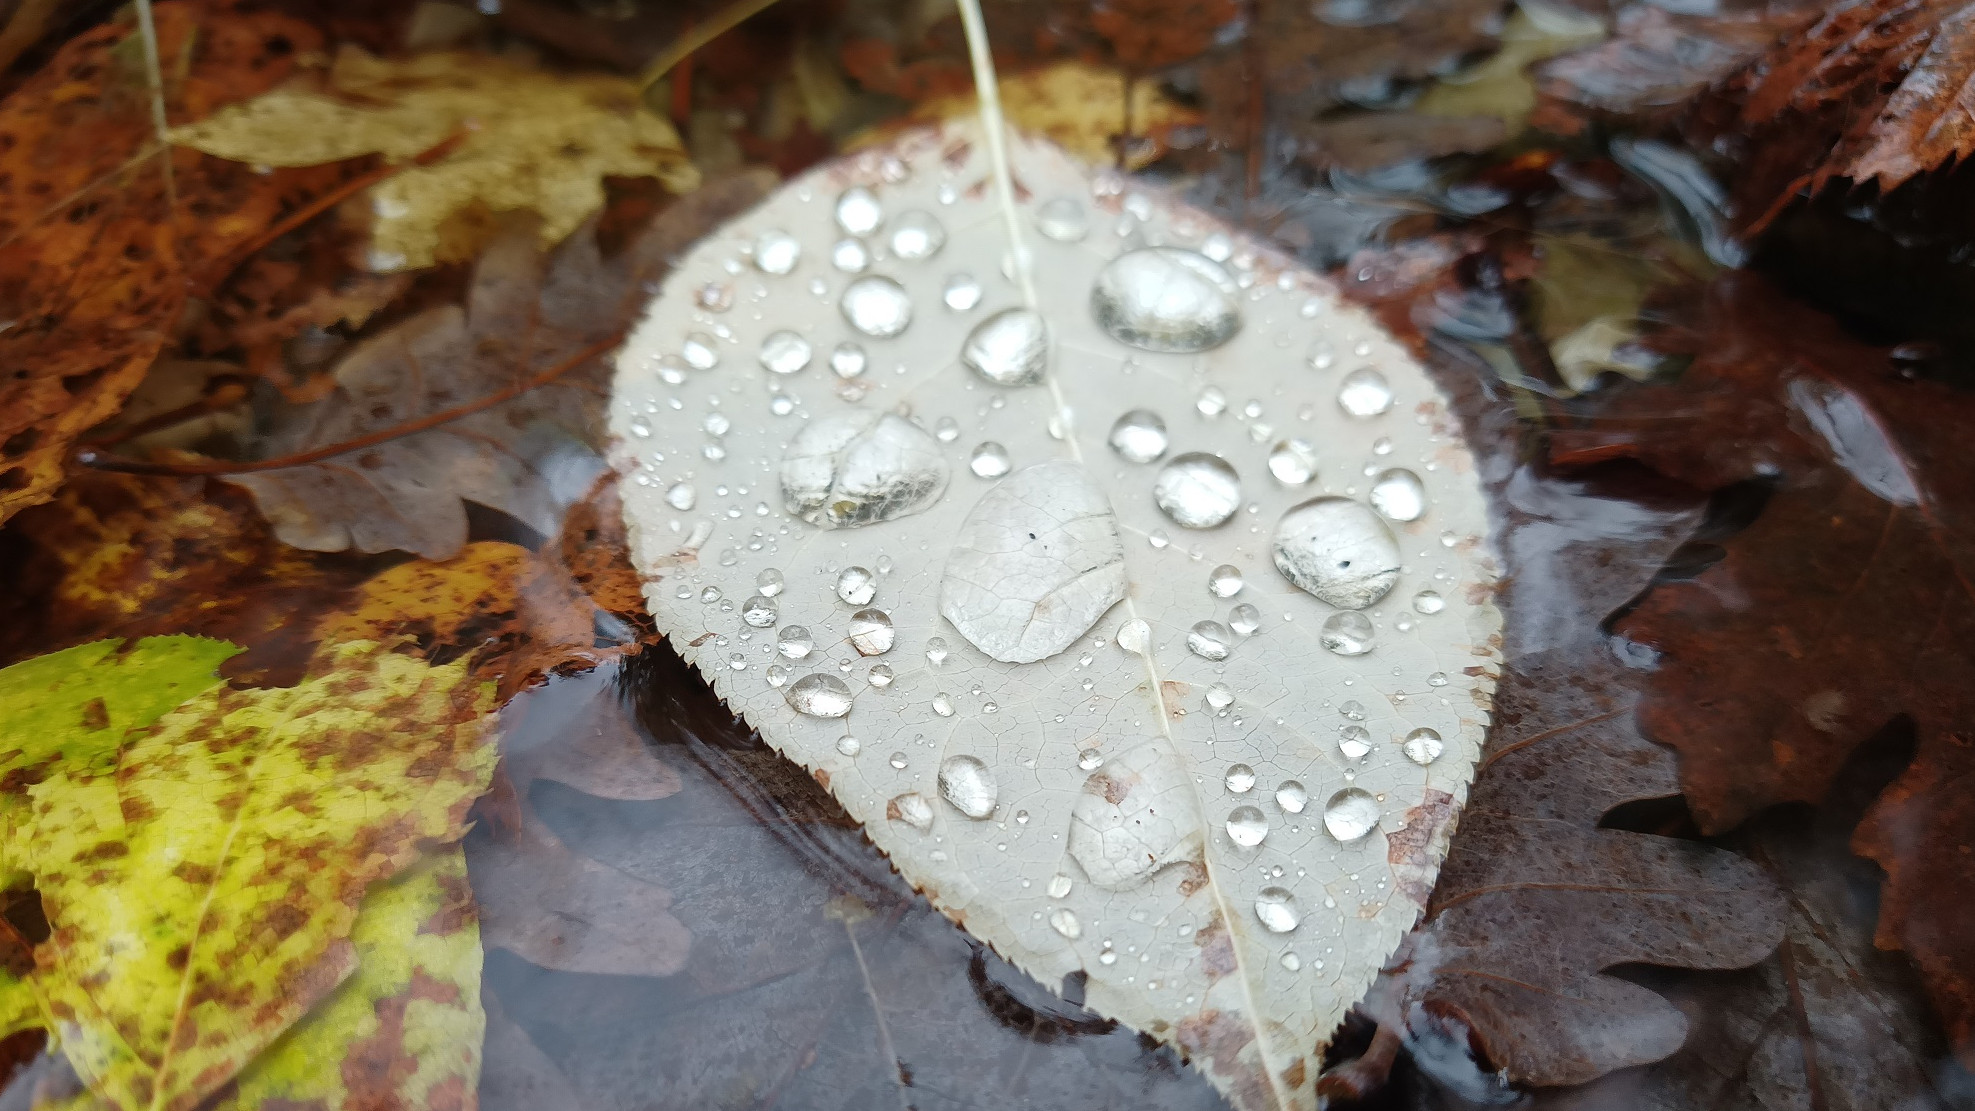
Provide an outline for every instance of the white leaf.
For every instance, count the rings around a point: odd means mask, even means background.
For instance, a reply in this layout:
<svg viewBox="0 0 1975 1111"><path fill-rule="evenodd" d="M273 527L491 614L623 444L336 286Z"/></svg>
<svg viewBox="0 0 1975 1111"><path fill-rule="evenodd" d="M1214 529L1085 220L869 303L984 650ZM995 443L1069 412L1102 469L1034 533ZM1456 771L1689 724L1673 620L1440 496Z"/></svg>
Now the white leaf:
<svg viewBox="0 0 1975 1111"><path fill-rule="evenodd" d="M1440 396L1408 354L1323 279L1200 214L1030 140L1012 144L1040 320L1003 315L1024 308L977 132L959 123L812 171L684 258L621 356L612 416L636 558L659 627L773 746L814 772L932 902L1045 984L1082 971L1090 1007L1181 1048L1243 1109L1313 1107L1322 1045L1419 914L1480 750L1499 653L1484 505L1470 457Z"/></svg>

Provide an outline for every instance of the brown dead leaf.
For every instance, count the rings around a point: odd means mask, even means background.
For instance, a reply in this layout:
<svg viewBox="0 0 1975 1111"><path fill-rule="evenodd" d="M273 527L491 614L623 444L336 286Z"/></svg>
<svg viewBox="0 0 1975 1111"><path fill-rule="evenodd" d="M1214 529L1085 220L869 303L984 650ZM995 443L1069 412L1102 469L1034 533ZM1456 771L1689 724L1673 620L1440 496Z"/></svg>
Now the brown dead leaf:
<svg viewBox="0 0 1975 1111"><path fill-rule="evenodd" d="M79 433L114 413L176 328L186 297L213 264L254 239L285 212L334 186L347 171L336 166L270 174L188 153L172 158L177 208L168 205L161 158L148 155L155 142L142 73L128 64L132 25L115 20L78 36L0 105L0 317L0 362L14 369L0 391L0 520L47 498L62 480L67 452ZM180 0L155 6L160 49L171 78L166 108L172 119L200 115L268 88L291 71L297 55L320 47L320 37L311 26L272 11L201 0Z"/></svg>

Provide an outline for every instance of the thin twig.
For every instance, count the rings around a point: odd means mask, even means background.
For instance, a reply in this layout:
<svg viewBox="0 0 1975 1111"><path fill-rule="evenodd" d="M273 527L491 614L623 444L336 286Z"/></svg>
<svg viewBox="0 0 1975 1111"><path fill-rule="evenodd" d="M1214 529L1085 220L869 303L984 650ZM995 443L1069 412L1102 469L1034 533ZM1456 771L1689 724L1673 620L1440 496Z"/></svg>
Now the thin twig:
<svg viewBox="0 0 1975 1111"><path fill-rule="evenodd" d="M683 60L726 32L773 4L776 0L736 0L706 22L687 28L678 39L647 66L639 78L640 91L648 89Z"/></svg>
<svg viewBox="0 0 1975 1111"><path fill-rule="evenodd" d="M176 196L172 162L172 149L169 140L158 40L150 0L136 0L135 8L147 80L151 97L152 116L157 139L162 149L162 172L168 213L175 218Z"/></svg>
<svg viewBox="0 0 1975 1111"><path fill-rule="evenodd" d="M264 472L302 466L363 449L447 424L504 403L550 382L617 345L623 337L621 331L588 346L537 375L476 400L364 436L273 459L242 462L226 461L166 463L118 458L89 448L77 453L77 462L95 469L120 473L179 476L216 476Z"/></svg>

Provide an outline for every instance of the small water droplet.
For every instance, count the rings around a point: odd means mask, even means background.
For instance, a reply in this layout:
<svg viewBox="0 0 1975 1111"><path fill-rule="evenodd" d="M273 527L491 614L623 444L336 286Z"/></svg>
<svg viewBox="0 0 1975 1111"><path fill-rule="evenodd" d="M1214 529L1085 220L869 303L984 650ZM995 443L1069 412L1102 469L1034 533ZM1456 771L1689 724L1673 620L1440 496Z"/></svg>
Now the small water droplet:
<svg viewBox="0 0 1975 1111"><path fill-rule="evenodd" d="M1279 785L1275 794L1275 799L1279 807L1287 813L1298 814L1304 810L1308 801L1307 791L1299 781L1289 780Z"/></svg>
<svg viewBox="0 0 1975 1111"><path fill-rule="evenodd" d="M1114 964L1118 958L1116 952L1107 948L1099 954L1098 959L1101 964L1108 966Z"/></svg>
<svg viewBox="0 0 1975 1111"><path fill-rule="evenodd" d="M1211 594L1216 598L1225 599L1235 596L1245 587L1245 580L1239 568L1230 564L1223 564L1214 568L1209 574L1208 587Z"/></svg>
<svg viewBox="0 0 1975 1111"><path fill-rule="evenodd" d="M1225 522L1240 506L1241 491L1239 478L1234 468L1219 456L1202 452L1193 452L1177 456L1161 468L1154 481L1153 492L1155 503L1175 523L1190 529L1212 528Z"/></svg>
<svg viewBox="0 0 1975 1111"><path fill-rule="evenodd" d="M835 220L841 229L852 236L867 236L876 231L883 218L882 207L875 193L866 186L856 185L847 189L839 195L834 207Z"/></svg>
<svg viewBox="0 0 1975 1111"><path fill-rule="evenodd" d="M1371 751L1370 732L1361 725L1351 725L1343 728L1340 732L1339 750L1344 757L1351 760L1361 759Z"/></svg>
<svg viewBox="0 0 1975 1111"><path fill-rule="evenodd" d="M688 335L682 345L681 354L688 365L695 370L711 370L719 364L719 357L716 340L706 334L696 332Z"/></svg>
<svg viewBox="0 0 1975 1111"><path fill-rule="evenodd" d="M785 697L791 707L805 715L824 718L838 718L848 714L852 706L852 695L847 685L838 677L824 673L812 673L797 680L787 689Z"/></svg>
<svg viewBox="0 0 1975 1111"><path fill-rule="evenodd" d="M1255 635L1261 628L1261 616L1259 610L1252 604L1244 603L1231 607L1228 624L1235 633L1245 638Z"/></svg>
<svg viewBox="0 0 1975 1111"><path fill-rule="evenodd" d="M762 233L755 242L753 256L755 266L764 273L780 276L790 274L801 258L801 244L795 237L780 229L774 229Z"/></svg>
<svg viewBox="0 0 1975 1111"><path fill-rule="evenodd" d="M1045 238L1060 242L1077 242L1085 238L1089 229L1089 220L1084 206L1080 201L1069 197L1058 197L1044 203L1038 208L1035 218L1035 227Z"/></svg>
<svg viewBox="0 0 1975 1111"><path fill-rule="evenodd" d="M795 373L807 367L812 359L811 345L801 334L791 330L783 329L769 333L764 339L759 354L760 364L772 373L783 375Z"/></svg>
<svg viewBox="0 0 1975 1111"><path fill-rule="evenodd" d="M848 284L840 297L839 308L846 321L860 333L877 338L895 337L905 331L913 317L909 294L894 280L881 276L864 276Z"/></svg>
<svg viewBox="0 0 1975 1111"><path fill-rule="evenodd" d="M896 770L904 770L907 766L908 761L905 753L901 751L895 751L888 759L889 765Z"/></svg>
<svg viewBox="0 0 1975 1111"><path fill-rule="evenodd" d="M1398 578L1399 552L1397 541L1384 521L1363 504L1345 498L1323 497L1304 502L1286 513L1277 526L1272 543L1273 560L1279 571L1295 585L1327 603L1345 609L1361 609L1376 602L1391 590Z"/></svg>
<svg viewBox="0 0 1975 1111"><path fill-rule="evenodd" d="M688 511L695 507L697 499L697 491L693 484L686 482L679 482L667 489L665 496L666 503L678 511Z"/></svg>
<svg viewBox="0 0 1975 1111"><path fill-rule="evenodd" d="M1093 771L1101 767L1104 762L1103 754L1097 748L1085 748L1078 753L1078 768L1085 771Z"/></svg>
<svg viewBox="0 0 1975 1111"><path fill-rule="evenodd" d="M960 428L958 422L950 416L941 418L936 422L934 433L936 439L943 443L951 443L960 436Z"/></svg>
<svg viewBox="0 0 1975 1111"><path fill-rule="evenodd" d="M1196 655L1211 661L1225 660L1228 656L1233 635L1227 627L1216 621L1206 620L1195 624L1187 634L1186 642L1188 649Z"/></svg>
<svg viewBox="0 0 1975 1111"><path fill-rule="evenodd" d="M1150 351L1183 353L1205 351L1227 342L1241 325L1236 283L1222 266L1199 253L1174 247L1146 247L1122 253L1101 271L1091 290L1091 310L1101 328L1118 341Z"/></svg>
<svg viewBox="0 0 1975 1111"><path fill-rule="evenodd" d="M711 586L706 586L700 593L700 599L702 603L711 604L720 601L723 596L719 588Z"/></svg>
<svg viewBox="0 0 1975 1111"><path fill-rule="evenodd" d="M723 413L715 411L708 414L702 422L702 429L713 436L724 436L731 428L731 420Z"/></svg>
<svg viewBox="0 0 1975 1111"><path fill-rule="evenodd" d="M1226 708L1234 702L1234 694L1227 684L1216 682L1208 686L1204 698L1206 706L1211 710L1221 710Z"/></svg>
<svg viewBox="0 0 1975 1111"><path fill-rule="evenodd" d="M1313 344L1309 350L1306 357L1308 363L1313 370L1322 371L1328 370L1335 364L1335 352L1333 346L1327 341L1320 341Z"/></svg>
<svg viewBox="0 0 1975 1111"><path fill-rule="evenodd" d="M991 770L979 759L970 755L957 755L946 758L940 765L938 779L941 797L970 819L981 820L991 816L996 806L998 787Z"/></svg>
<svg viewBox="0 0 1975 1111"><path fill-rule="evenodd" d="M1196 409L1202 416L1210 418L1216 417L1225 412L1228 402L1225 392L1218 387L1206 386L1197 396L1195 404Z"/></svg>
<svg viewBox="0 0 1975 1111"><path fill-rule="evenodd" d="M969 273L962 272L949 275L942 290L942 302L951 310L957 312L965 312L977 307L982 298L983 291L980 282Z"/></svg>
<svg viewBox="0 0 1975 1111"><path fill-rule="evenodd" d="M1385 471L1377 477L1367 499L1373 508L1389 519L1402 522L1410 522L1418 519L1426 509L1424 485L1418 475L1409 470L1396 468Z"/></svg>
<svg viewBox="0 0 1975 1111"><path fill-rule="evenodd" d="M1340 656L1356 656L1370 652L1374 644L1375 631L1371 621L1360 612L1347 610L1332 614L1323 624L1320 636L1320 642L1324 648Z"/></svg>
<svg viewBox="0 0 1975 1111"><path fill-rule="evenodd" d="M1268 832L1268 822L1261 810L1253 806L1240 806L1231 811L1224 825L1229 837L1238 847L1251 848L1261 844Z"/></svg>
<svg viewBox="0 0 1975 1111"><path fill-rule="evenodd" d="M1407 734L1402 743L1402 750L1407 757L1415 763L1423 766L1432 764L1444 752L1444 743L1440 733L1430 728L1418 728Z"/></svg>
<svg viewBox="0 0 1975 1111"><path fill-rule="evenodd" d="M962 362L985 380L1006 387L1021 387L1041 383L1047 369L1050 339L1049 330L1041 314L1028 308L1012 308L993 314L976 325L966 338L961 354Z"/></svg>
<svg viewBox="0 0 1975 1111"><path fill-rule="evenodd" d="M1142 619L1133 618L1121 624L1116 635L1117 644L1122 649L1136 654L1145 655L1149 651L1150 625Z"/></svg>
<svg viewBox="0 0 1975 1111"><path fill-rule="evenodd" d="M784 588L785 582L782 572L776 568L767 568L760 572L756 578L757 592L763 596L772 598L781 594Z"/></svg>
<svg viewBox="0 0 1975 1111"><path fill-rule="evenodd" d="M868 268L870 261L869 249L861 240L850 238L840 240L832 246L830 257L832 265L839 271L855 274L861 273Z"/></svg>
<svg viewBox="0 0 1975 1111"><path fill-rule="evenodd" d="M633 436L640 438L648 438L652 433L652 427L648 420L642 416L632 417L628 424L628 429Z"/></svg>
<svg viewBox="0 0 1975 1111"><path fill-rule="evenodd" d="M918 792L908 792L892 798L887 805L887 815L889 819L902 822L921 832L929 830L933 824L934 812L930 802Z"/></svg>
<svg viewBox="0 0 1975 1111"><path fill-rule="evenodd" d="M975 447L970 455L969 468L977 477L988 479L999 478L1008 474L1012 467L1012 461L1006 448L999 443L992 441L985 441Z"/></svg>
<svg viewBox="0 0 1975 1111"><path fill-rule="evenodd" d="M1338 706L1339 711L1346 719L1354 721L1365 721L1366 714L1365 707L1360 703L1354 700L1348 700Z"/></svg>
<svg viewBox="0 0 1975 1111"><path fill-rule="evenodd" d="M1169 442L1166 426L1163 420L1157 413L1144 409L1136 409L1124 413L1114 424L1107 440L1117 455L1131 463L1147 463L1158 459L1166 452Z"/></svg>
<svg viewBox="0 0 1975 1111"><path fill-rule="evenodd" d="M1050 898L1061 899L1069 895L1073 886L1073 882L1070 876L1062 873L1057 873L1047 882L1046 893Z"/></svg>
<svg viewBox="0 0 1975 1111"><path fill-rule="evenodd" d="M949 694L941 692L935 695L931 702L932 709L939 717L951 717L955 712L955 706Z"/></svg>
<svg viewBox="0 0 1975 1111"><path fill-rule="evenodd" d="M1339 842L1351 842L1363 837L1377 825L1381 816L1379 804L1371 794L1360 788L1350 787L1339 791L1331 797L1325 807L1323 819L1326 830Z"/></svg>
<svg viewBox="0 0 1975 1111"><path fill-rule="evenodd" d="M1268 459L1268 467L1272 476L1282 485L1295 486L1307 484L1316 477L1318 461L1314 445L1300 438L1293 438L1277 442L1271 450Z"/></svg>
<svg viewBox="0 0 1975 1111"><path fill-rule="evenodd" d="M787 683L792 673L788 667L780 664L772 664L766 670L766 678L772 688L780 688Z"/></svg>
<svg viewBox="0 0 1975 1111"><path fill-rule="evenodd" d="M1415 594L1412 601L1412 605L1415 611L1423 615L1431 615L1440 613L1445 607L1444 598L1436 591L1429 589L1424 589Z"/></svg>
<svg viewBox="0 0 1975 1111"><path fill-rule="evenodd" d="M847 380L857 378L865 372L868 362L866 354L862 348L853 342L845 341L837 345L833 350L829 360L832 371L840 378Z"/></svg>
<svg viewBox="0 0 1975 1111"><path fill-rule="evenodd" d="M926 655L929 665L936 670L942 667L949 655L949 648L943 638L935 636L929 639L927 643Z"/></svg>
<svg viewBox="0 0 1975 1111"><path fill-rule="evenodd" d="M780 631L777 642L777 650L781 656L790 659L804 659L814 650L814 642L812 636L805 627L797 625L786 626Z"/></svg>
<svg viewBox="0 0 1975 1111"><path fill-rule="evenodd" d="M1449 684L1449 677L1443 672L1436 671L1428 674L1426 681L1430 687L1443 687Z"/></svg>
<svg viewBox="0 0 1975 1111"><path fill-rule="evenodd" d="M1230 766L1224 774L1224 785L1228 791L1238 794L1245 794L1255 786L1256 774L1248 764L1238 763Z"/></svg>
<svg viewBox="0 0 1975 1111"><path fill-rule="evenodd" d="M845 567L839 574L835 586L836 595L843 601L851 605L864 606L872 601L876 588L876 579L870 570L861 566Z"/></svg>
<svg viewBox="0 0 1975 1111"><path fill-rule="evenodd" d="M1050 913L1048 920L1053 929L1066 939L1074 940L1080 937L1082 932L1081 924L1076 914L1067 907L1058 907Z"/></svg>
<svg viewBox="0 0 1975 1111"><path fill-rule="evenodd" d="M861 742L854 736L847 734L838 739L835 745L837 751L847 757L855 757L861 751Z"/></svg>
<svg viewBox="0 0 1975 1111"><path fill-rule="evenodd" d="M1218 262L1226 262L1233 254L1233 243L1231 237L1222 232L1213 232L1202 241L1201 252L1204 256Z"/></svg>
<svg viewBox="0 0 1975 1111"><path fill-rule="evenodd" d="M742 608L742 620L751 627L760 628L772 627L778 621L778 609L774 600L761 595L753 595L745 601Z"/></svg>
<svg viewBox="0 0 1975 1111"><path fill-rule="evenodd" d="M1263 889L1257 895L1255 909L1258 920L1272 933L1285 933L1295 930L1301 918L1292 892L1278 886L1271 886Z"/></svg>
<svg viewBox="0 0 1975 1111"><path fill-rule="evenodd" d="M1148 535L1148 543L1156 550L1162 550L1170 546L1170 537L1164 530L1155 528Z"/></svg>
<svg viewBox="0 0 1975 1111"><path fill-rule="evenodd" d="M1302 966L1301 958L1293 952L1285 952L1280 959L1282 967L1291 972L1299 971Z"/></svg>
<svg viewBox="0 0 1975 1111"><path fill-rule="evenodd" d="M1382 414L1390 408L1393 398L1391 389L1384 375L1373 367L1362 367L1345 376L1339 384L1338 403L1345 413L1354 417L1366 418Z"/></svg>
<svg viewBox="0 0 1975 1111"><path fill-rule="evenodd" d="M873 688L881 690L889 688L895 680L894 671L888 664L875 664L868 671L868 681Z"/></svg>
<svg viewBox="0 0 1975 1111"><path fill-rule="evenodd" d="M901 261L914 262L929 259L940 251L946 242L947 233L940 221L928 211L914 209L902 213L891 222L889 241L892 254Z"/></svg>
<svg viewBox="0 0 1975 1111"><path fill-rule="evenodd" d="M848 627L848 638L853 648L862 656L882 655L890 651L894 645L895 635L892 620L882 609L866 608L856 612L851 616Z"/></svg>

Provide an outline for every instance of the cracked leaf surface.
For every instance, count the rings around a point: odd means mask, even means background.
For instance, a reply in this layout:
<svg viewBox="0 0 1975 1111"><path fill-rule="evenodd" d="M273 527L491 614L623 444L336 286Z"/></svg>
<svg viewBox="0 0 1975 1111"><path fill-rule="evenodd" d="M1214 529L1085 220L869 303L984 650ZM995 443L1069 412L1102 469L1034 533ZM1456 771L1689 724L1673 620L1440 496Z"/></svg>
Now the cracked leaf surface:
<svg viewBox="0 0 1975 1111"><path fill-rule="evenodd" d="M1487 725L1498 648L1484 510L1471 459L1438 393L1403 350L1321 278L1199 214L1025 139L1013 144L1021 221L1054 349L1043 385L995 386L959 358L971 329L1023 300L1001 267L1007 245L975 131L957 123L811 172L704 242L680 263L621 357L612 417L634 554L658 626L770 743L821 779L914 884L967 929L1047 984L1083 972L1090 1007L1180 1048L1243 1108L1314 1107L1321 1045L1417 916ZM826 531L781 511L780 462L805 424L872 413L896 413L932 433L953 476L944 493L907 516ZM1279 518L1317 496L1368 500L1377 475L1403 466L1423 483L1425 513L1386 523L1400 548L1396 586L1355 613L1371 624L1372 651L1345 656L1322 646L1333 608L1277 573L1270 548ZM1122 251L1144 245L1184 246L1226 261L1243 321L1230 340L1200 353L1146 352L1115 340L1093 317L1090 292L1100 270ZM1134 408L1159 413L1171 439L1165 456L1217 454L1239 475L1240 504L1218 528L1182 529L1153 501L1159 465L1126 462L1106 442L1114 420ZM853 184L871 188L882 211L867 273L896 280L912 302L912 324L889 339L858 334L838 303L852 277L831 265L836 197ZM840 719L799 714L784 693L809 676L844 684L851 709ZM1089 495L1094 513L1068 516L995 508L1040 475L1064 505ZM867 658L849 641L851 615L869 606L889 615L895 646ZM1382 377L1390 402L1355 418L1337 400L1347 376L1367 367ZM782 329L800 334L815 357L786 375L758 364L762 341ZM889 249L912 209L931 214L946 236L930 258ZM785 276L753 269L751 247L770 230L794 236L802 257ZM1313 481L1286 485L1270 476L1271 448L1290 436L1317 466ZM1055 519L1108 523L1117 556L1098 530L1031 564ZM1043 205L1072 203L1088 225L1082 237L1037 235ZM1404 756L1403 738L1424 727L1444 738L1445 753L1423 766ZM863 374L835 375L829 356L844 341L863 346ZM1371 827L1324 819L1331 800L1377 812ZM1208 580L1222 563L1241 571L1241 591L1217 596ZM945 296L959 274L981 285L978 301ZM1008 467L973 465L989 442L1006 450ZM875 597L862 596L852 567L869 570ZM1069 585L1076 603L1038 617Z"/></svg>

